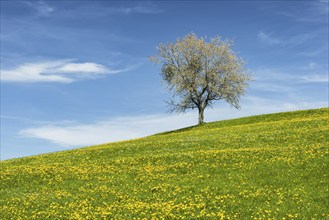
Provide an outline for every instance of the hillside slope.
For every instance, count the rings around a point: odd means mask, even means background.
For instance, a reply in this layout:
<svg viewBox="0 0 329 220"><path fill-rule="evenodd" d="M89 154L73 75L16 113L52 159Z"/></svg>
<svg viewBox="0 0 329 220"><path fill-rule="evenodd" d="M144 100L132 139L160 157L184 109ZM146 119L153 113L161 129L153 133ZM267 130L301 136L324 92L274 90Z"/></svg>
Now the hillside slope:
<svg viewBox="0 0 329 220"><path fill-rule="evenodd" d="M156 135L144 138L48 154L9 160L1 162L1 176L0 219L100 219L159 218L175 219L188 218L221 218L225 219L276 218L296 219L329 218L329 179L328 175L329 165L329 108L256 116L210 123L204 125Z"/></svg>

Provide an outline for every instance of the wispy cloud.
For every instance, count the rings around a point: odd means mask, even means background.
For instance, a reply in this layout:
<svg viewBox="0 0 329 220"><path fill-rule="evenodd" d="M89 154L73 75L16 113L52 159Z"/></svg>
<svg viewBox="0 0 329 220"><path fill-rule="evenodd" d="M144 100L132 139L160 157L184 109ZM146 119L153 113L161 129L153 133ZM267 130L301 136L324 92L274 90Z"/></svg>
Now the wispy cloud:
<svg viewBox="0 0 329 220"><path fill-rule="evenodd" d="M310 62L304 66L303 65L300 69L311 73L303 75L299 77L299 81L305 83L324 83L329 82L329 73L327 69L322 67L321 65L315 62ZM321 74L318 72L322 72Z"/></svg>
<svg viewBox="0 0 329 220"><path fill-rule="evenodd" d="M122 4L115 4L105 1L101 4L94 2L91 4L84 4L78 7L73 10L71 9L67 10L67 9L61 11L61 14L66 17L72 17L79 15L79 16L83 15L86 17L98 17L117 16L115 15L124 16L128 16L136 14L158 14L164 11L157 5L150 1L144 2L146 1L125 2ZM98 13L94 13L95 10Z"/></svg>
<svg viewBox="0 0 329 220"><path fill-rule="evenodd" d="M329 1L327 0L318 0L320 1L315 1L310 3L310 9L313 10L314 14L327 15L328 15L329 11ZM327 20L328 22L328 17Z"/></svg>
<svg viewBox="0 0 329 220"><path fill-rule="evenodd" d="M195 125L197 117L196 112L190 112L185 114L177 115L160 114L154 115L145 115L133 117L122 117L88 123L49 123L45 125L24 129L20 131L21 137L28 138L34 138L46 140L65 147L74 147L97 144L141 137L161 132L180 128ZM329 103L321 102L297 102L287 102L267 99L263 99L258 97L249 97L244 100L242 111L239 111L231 108L227 105L224 106L206 110L206 121L212 121L261 114L293 110L326 107Z"/></svg>
<svg viewBox="0 0 329 220"><path fill-rule="evenodd" d="M125 15L134 14L157 14L162 12L156 5L150 4L145 5L129 6L123 7L125 6L117 7L112 7L108 9L109 12L115 14L127 14Z"/></svg>
<svg viewBox="0 0 329 220"><path fill-rule="evenodd" d="M316 23L328 23L329 4L327 0L317 0L319 1L313 0L315 1L305 1L304 4L306 5L305 9L301 10L291 11L278 11L278 14L288 17L294 20L299 22Z"/></svg>
<svg viewBox="0 0 329 220"><path fill-rule="evenodd" d="M106 7L105 10L111 14L121 14L125 15L136 14L156 14L161 13L164 11L163 10L159 8L159 6L154 3L150 1L144 1L139 2L134 2L131 4L125 4L120 6L116 6Z"/></svg>
<svg viewBox="0 0 329 220"><path fill-rule="evenodd" d="M82 79L93 79L102 76L106 74L111 74L123 72L130 70L130 68L112 70L105 66L101 64L90 62L79 63L72 60L57 60L55 61L51 61L35 63L25 63L14 68L13 69L1 70L1 81L6 82L14 82L29 83L46 82L69 83Z"/></svg>
<svg viewBox="0 0 329 220"><path fill-rule="evenodd" d="M318 56L322 54L328 53L328 49L327 48L322 46L323 47L317 48L315 48L307 49L301 52L297 52L296 55L308 57L314 57Z"/></svg>
<svg viewBox="0 0 329 220"><path fill-rule="evenodd" d="M295 88L288 84L289 85L282 83L267 81L254 81L250 83L250 90L255 90L265 92L263 91L269 92L284 93L286 94L295 91Z"/></svg>
<svg viewBox="0 0 329 220"><path fill-rule="evenodd" d="M315 34L306 33L300 34L294 35L296 36L291 36L287 38L283 39L275 36L274 37L272 33L265 32L263 31L259 31L257 35L257 39L262 43L266 45L274 46L275 45L284 45L291 46L303 44L306 41L311 39L315 37Z"/></svg>
<svg viewBox="0 0 329 220"><path fill-rule="evenodd" d="M253 72L254 76L253 75L255 81L262 81L281 82L290 82L294 80L296 80L296 78L295 74L293 74L292 75L291 70L280 68L260 67L259 68L255 68L252 72Z"/></svg>
<svg viewBox="0 0 329 220"><path fill-rule="evenodd" d="M50 141L59 145L68 147L90 145L94 144L124 140L150 135L156 133L193 125L195 120L194 115L190 113L180 116L176 115L154 115L131 117L123 117L117 118L85 124L81 123L70 123L72 124L58 122L50 123L50 124L37 127L29 128L20 131L20 135L24 137L42 139Z"/></svg>
<svg viewBox="0 0 329 220"><path fill-rule="evenodd" d="M284 93L288 94L297 91L302 84L313 83L323 83L328 82L329 73L319 64L314 62L310 62L303 66L297 67L293 69L289 68L257 68L253 70L253 80L250 84L250 89L253 90L266 91L271 92Z"/></svg>
<svg viewBox="0 0 329 220"><path fill-rule="evenodd" d="M320 65L318 63L314 62L310 62L304 66L300 67L301 70L313 70L320 67Z"/></svg>
<svg viewBox="0 0 329 220"><path fill-rule="evenodd" d="M48 16L54 11L54 7L51 7L50 5L43 1L23 1L23 3L24 3L35 10L36 10L37 14L35 15L40 16Z"/></svg>
<svg viewBox="0 0 329 220"><path fill-rule="evenodd" d="M261 68L255 71L255 81L264 81L271 82L279 84L285 82L291 84L301 83L314 82L324 82L328 81L328 72L319 73L315 73L301 74L300 75L300 70L306 70L305 71L311 70L314 71L318 64L310 62L308 65L300 67L299 71L297 68L295 71L287 69L281 69Z"/></svg>
<svg viewBox="0 0 329 220"><path fill-rule="evenodd" d="M329 81L329 76L328 74L324 75L326 74L319 75L317 74L314 74L310 75L305 75L301 77L301 79L303 82L316 83L328 83Z"/></svg>
<svg viewBox="0 0 329 220"><path fill-rule="evenodd" d="M260 40L262 43L270 45L274 45L281 44L282 42L281 40L272 36L271 34L263 32L264 31L260 31L257 36L258 40Z"/></svg>

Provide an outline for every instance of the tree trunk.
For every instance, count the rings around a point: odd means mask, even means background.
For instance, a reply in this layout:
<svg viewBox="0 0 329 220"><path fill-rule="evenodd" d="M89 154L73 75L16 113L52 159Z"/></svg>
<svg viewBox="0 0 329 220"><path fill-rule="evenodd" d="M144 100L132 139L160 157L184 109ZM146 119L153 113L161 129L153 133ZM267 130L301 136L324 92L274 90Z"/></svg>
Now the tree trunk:
<svg viewBox="0 0 329 220"><path fill-rule="evenodd" d="M199 110L198 125L200 125L204 123L204 109L202 108L197 109Z"/></svg>

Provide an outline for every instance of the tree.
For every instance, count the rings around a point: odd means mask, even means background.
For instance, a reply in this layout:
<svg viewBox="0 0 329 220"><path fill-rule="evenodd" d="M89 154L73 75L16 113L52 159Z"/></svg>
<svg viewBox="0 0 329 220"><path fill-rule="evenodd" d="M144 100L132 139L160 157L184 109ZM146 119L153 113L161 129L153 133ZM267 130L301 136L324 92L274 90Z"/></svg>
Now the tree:
<svg viewBox="0 0 329 220"><path fill-rule="evenodd" d="M188 109L193 109L197 108L199 113L198 124L204 123L204 111L206 107L211 107L214 101L220 100L224 100L234 107L239 109L239 104L240 96L244 94L245 88L248 86L247 81L251 79L249 75L245 74L243 66L244 62L241 58L237 57L236 53L232 50L233 41L229 40L223 40L218 36L211 38L208 43L206 37L198 38L193 32L182 39L177 39L176 43L160 44L157 48L158 54L149 58L152 62L162 65L161 74L164 81L167 85L169 90L173 93L173 99L168 102L171 111L184 112Z"/></svg>

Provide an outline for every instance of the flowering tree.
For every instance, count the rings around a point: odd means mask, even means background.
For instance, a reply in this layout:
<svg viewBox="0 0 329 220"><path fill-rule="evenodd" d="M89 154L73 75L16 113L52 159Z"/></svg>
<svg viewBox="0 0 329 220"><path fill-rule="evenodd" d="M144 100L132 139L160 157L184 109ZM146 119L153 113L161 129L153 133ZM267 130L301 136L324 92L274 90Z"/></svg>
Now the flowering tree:
<svg viewBox="0 0 329 220"><path fill-rule="evenodd" d="M173 94L173 99L168 102L170 106L170 111L184 112L188 109L198 109L199 114L198 121L199 126L204 122L204 109L212 105L214 101L224 100L234 107L238 109L239 105L240 96L244 94L245 88L248 86L247 81L251 79L249 75L245 74L243 66L243 62L234 52L231 48L233 42L228 40L223 40L219 37L211 38L208 43L205 38L198 38L195 34L191 33L182 39L177 39L176 43L161 44L157 47L158 53L154 56L149 58L152 62L162 65L161 75L168 88Z"/></svg>

